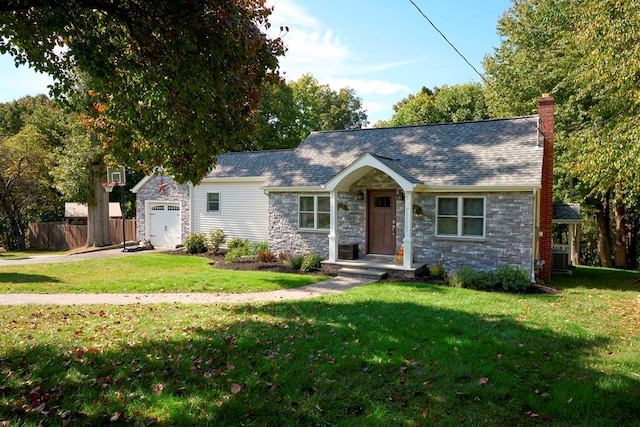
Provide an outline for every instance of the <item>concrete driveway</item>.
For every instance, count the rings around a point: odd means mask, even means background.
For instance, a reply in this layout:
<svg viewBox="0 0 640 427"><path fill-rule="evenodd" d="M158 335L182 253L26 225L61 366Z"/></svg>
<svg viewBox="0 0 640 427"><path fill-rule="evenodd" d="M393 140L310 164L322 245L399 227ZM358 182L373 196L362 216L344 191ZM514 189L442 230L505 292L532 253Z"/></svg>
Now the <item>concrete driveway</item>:
<svg viewBox="0 0 640 427"><path fill-rule="evenodd" d="M0 257L0 266L5 266L25 264L50 263L70 262L75 261L89 259L95 259L125 256L133 256L144 253L152 253L165 252L165 249L161 249L147 250L135 252L122 252L122 245L117 248L111 247L108 249L101 249L91 250L65 255L34 255L27 258L9 259L11 258Z"/></svg>

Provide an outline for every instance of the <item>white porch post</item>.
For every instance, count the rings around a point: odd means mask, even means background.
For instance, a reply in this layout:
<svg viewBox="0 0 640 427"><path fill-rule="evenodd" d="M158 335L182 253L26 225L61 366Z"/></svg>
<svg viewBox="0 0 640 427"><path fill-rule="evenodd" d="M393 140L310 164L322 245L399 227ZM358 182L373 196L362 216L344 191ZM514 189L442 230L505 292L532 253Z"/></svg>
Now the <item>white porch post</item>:
<svg viewBox="0 0 640 427"><path fill-rule="evenodd" d="M338 255L338 242L337 219L337 193L335 190L330 192L330 228L328 237L329 243L329 262L336 262Z"/></svg>
<svg viewBox="0 0 640 427"><path fill-rule="evenodd" d="M412 231L413 219L413 191L405 191L405 213L404 236L403 242L404 248L403 267L410 268L413 263Z"/></svg>

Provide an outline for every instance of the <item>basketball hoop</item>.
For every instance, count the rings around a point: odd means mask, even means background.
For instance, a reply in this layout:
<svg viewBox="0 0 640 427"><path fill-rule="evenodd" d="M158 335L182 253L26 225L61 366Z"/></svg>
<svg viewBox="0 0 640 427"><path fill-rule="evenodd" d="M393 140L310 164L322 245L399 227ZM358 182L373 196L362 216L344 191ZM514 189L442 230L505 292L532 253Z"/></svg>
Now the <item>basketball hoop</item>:
<svg viewBox="0 0 640 427"><path fill-rule="evenodd" d="M116 182L104 182L101 184L107 193L111 193L113 191L114 187L118 185L118 183Z"/></svg>

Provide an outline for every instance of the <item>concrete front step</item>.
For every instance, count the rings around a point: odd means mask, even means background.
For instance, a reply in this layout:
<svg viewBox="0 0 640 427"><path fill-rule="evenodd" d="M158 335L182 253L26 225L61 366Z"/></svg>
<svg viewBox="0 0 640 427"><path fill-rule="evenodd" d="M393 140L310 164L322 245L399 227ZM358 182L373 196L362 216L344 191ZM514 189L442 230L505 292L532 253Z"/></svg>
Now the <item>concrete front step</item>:
<svg viewBox="0 0 640 427"><path fill-rule="evenodd" d="M337 270L337 274L340 276L354 277L367 278L378 280L385 278L388 276L387 272L379 270L375 270L362 268L354 268L344 267Z"/></svg>

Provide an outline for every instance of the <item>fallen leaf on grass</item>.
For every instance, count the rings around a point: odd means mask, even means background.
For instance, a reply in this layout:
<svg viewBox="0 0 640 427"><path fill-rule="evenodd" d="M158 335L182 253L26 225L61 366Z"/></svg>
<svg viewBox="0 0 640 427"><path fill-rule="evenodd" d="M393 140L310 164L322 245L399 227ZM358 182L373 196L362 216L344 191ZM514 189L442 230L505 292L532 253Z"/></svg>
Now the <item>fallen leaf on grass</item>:
<svg viewBox="0 0 640 427"><path fill-rule="evenodd" d="M110 422L114 422L118 421L122 414L122 412L120 411L118 411L111 416L110 421Z"/></svg>
<svg viewBox="0 0 640 427"><path fill-rule="evenodd" d="M484 385L488 384L489 380L489 378L487 377L481 377L480 379L479 377L477 384L480 385Z"/></svg>
<svg viewBox="0 0 640 427"><path fill-rule="evenodd" d="M164 386L162 383L158 383L153 386L153 393L156 394L161 394L164 388Z"/></svg>
<svg viewBox="0 0 640 427"><path fill-rule="evenodd" d="M233 394L237 394L238 393L242 390L242 386L241 385L236 383L232 383L231 386L231 391Z"/></svg>

